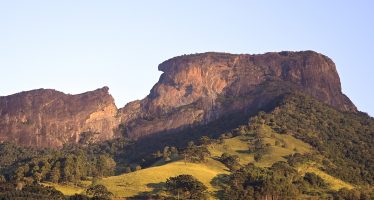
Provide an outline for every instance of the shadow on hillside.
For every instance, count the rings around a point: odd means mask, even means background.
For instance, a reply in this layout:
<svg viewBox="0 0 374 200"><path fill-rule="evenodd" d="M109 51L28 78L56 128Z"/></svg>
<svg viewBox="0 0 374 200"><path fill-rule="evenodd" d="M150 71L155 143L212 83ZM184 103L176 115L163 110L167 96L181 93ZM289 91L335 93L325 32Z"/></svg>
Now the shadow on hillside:
<svg viewBox="0 0 374 200"><path fill-rule="evenodd" d="M227 183L229 179L229 175L227 174L219 174L213 178L210 182L210 184L218 190L213 192L212 195L214 197L217 199L222 199L223 191L223 189Z"/></svg>
<svg viewBox="0 0 374 200"><path fill-rule="evenodd" d="M163 190L164 192L165 182L160 182L158 183L150 183L146 185L147 187L152 189L151 191L141 192L136 195L131 197L128 197L125 199L130 200L144 200L159 199L160 195L160 194Z"/></svg>
<svg viewBox="0 0 374 200"><path fill-rule="evenodd" d="M236 150L237 153L244 154L250 154L250 151L248 150Z"/></svg>

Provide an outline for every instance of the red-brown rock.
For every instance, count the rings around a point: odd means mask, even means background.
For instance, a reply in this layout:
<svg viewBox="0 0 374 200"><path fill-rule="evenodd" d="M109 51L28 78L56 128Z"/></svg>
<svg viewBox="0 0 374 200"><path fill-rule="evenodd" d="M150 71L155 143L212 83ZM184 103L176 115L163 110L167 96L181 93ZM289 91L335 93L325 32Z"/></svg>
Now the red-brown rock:
<svg viewBox="0 0 374 200"><path fill-rule="evenodd" d="M40 147L59 147L68 142L78 142L81 133L89 131L98 132L96 140L105 140L115 138L115 131L112 131L119 125L119 119L116 118L117 110L112 97L108 92L108 88L105 87L97 90L76 95L65 94L56 90L46 89L39 89L15 94L10 96L0 97L0 141L12 141L20 145Z"/></svg>
<svg viewBox="0 0 374 200"><path fill-rule="evenodd" d="M238 55L223 53L207 53L181 56L170 59L159 65L159 70L163 72L158 83L152 89L149 95L143 100L130 103L121 109L122 121L125 125L128 137L137 138L151 134L169 132L201 124L205 124L231 113L249 113L256 110L261 110L278 96L292 89L298 89L311 95L323 102L343 111L357 112L356 106L342 93L340 81L335 65L332 60L321 54L311 51L303 52L291 52L269 53L258 55L250 55L246 54Z"/></svg>

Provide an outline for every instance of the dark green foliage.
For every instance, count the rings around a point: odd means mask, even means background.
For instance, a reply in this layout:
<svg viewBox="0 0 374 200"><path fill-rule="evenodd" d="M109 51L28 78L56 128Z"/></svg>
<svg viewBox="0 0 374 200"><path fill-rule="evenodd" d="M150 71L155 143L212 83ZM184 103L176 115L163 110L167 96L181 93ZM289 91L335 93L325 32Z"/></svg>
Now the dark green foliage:
<svg viewBox="0 0 374 200"><path fill-rule="evenodd" d="M211 139L207 136L202 136L199 140L200 145L208 145L215 142L215 140Z"/></svg>
<svg viewBox="0 0 374 200"><path fill-rule="evenodd" d="M173 197L161 195L159 194L142 193L131 197L126 197L126 200L178 200L178 199Z"/></svg>
<svg viewBox="0 0 374 200"><path fill-rule="evenodd" d="M25 199L46 200L64 200L65 198L63 194L52 187L47 187L39 185L30 185L26 186L21 190L16 189L13 184L9 183L3 183L1 184L0 185L0 199L8 200L19 199Z"/></svg>
<svg viewBox="0 0 374 200"><path fill-rule="evenodd" d="M109 192L107 188L103 185L97 184L99 185L93 185L88 188L87 187L86 194L87 194L92 196L94 200L95 199L110 199L110 198L113 194L110 192Z"/></svg>
<svg viewBox="0 0 374 200"><path fill-rule="evenodd" d="M0 144L0 153L13 152L8 155L3 153L0 157L4 158L3 164L0 173L8 179L18 182L22 181L27 184L43 181L60 182L77 182L89 176L106 176L113 175L115 170L116 164L112 157L107 154L101 153L94 153L85 147L74 145L65 146L62 150L53 150L49 149L37 150L21 147L17 147L9 143ZM13 159L8 156L10 155L20 159ZM29 150L29 153L24 153Z"/></svg>
<svg viewBox="0 0 374 200"><path fill-rule="evenodd" d="M318 160L316 156L316 155L309 153L303 154L297 153L295 153L286 157L288 164L295 167L299 165L300 164L304 164L308 162L315 161L317 161Z"/></svg>
<svg viewBox="0 0 374 200"><path fill-rule="evenodd" d="M333 199L336 200L370 200L374 199L374 195L373 191L365 190L359 190L355 189L349 190L345 188L343 188L336 192L333 192Z"/></svg>
<svg viewBox="0 0 374 200"><path fill-rule="evenodd" d="M275 164L269 169L257 167L252 164L250 164L232 173L228 182L226 186L223 191L222 198L231 200L252 199L294 199L298 197L301 191L298 188L298 183L301 179L296 170L291 167L285 163L280 162Z"/></svg>
<svg viewBox="0 0 374 200"><path fill-rule="evenodd" d="M204 162L206 157L210 155L210 153L206 146L205 145L197 146L192 142L189 142L189 143L187 147L183 152L184 159L185 161L194 162Z"/></svg>
<svg viewBox="0 0 374 200"><path fill-rule="evenodd" d="M18 146L12 143L8 142L5 142L0 144L0 158L1 156L0 163L0 174L4 175L4 177L9 179L9 175L15 169L16 163L22 161L27 160L40 154L41 152L31 148L22 147L18 147Z"/></svg>
<svg viewBox="0 0 374 200"><path fill-rule="evenodd" d="M260 161L263 157L265 155L269 153L270 151L270 146L264 143L263 140L260 135L257 135L255 139L250 142L249 147L249 152L251 153L255 153L254 158L256 162Z"/></svg>
<svg viewBox="0 0 374 200"><path fill-rule="evenodd" d="M166 189L169 194L173 195L178 199L206 199L206 197L207 187L202 183L192 176L190 175L180 175L178 176L169 178L166 182Z"/></svg>
<svg viewBox="0 0 374 200"><path fill-rule="evenodd" d="M85 195L81 194L76 194L74 195L69 197L69 200L90 200L91 198Z"/></svg>
<svg viewBox="0 0 374 200"><path fill-rule="evenodd" d="M308 96L298 93L287 96L276 110L269 114L265 115L265 123L272 127L276 131L280 133L288 133L310 144L328 159L325 164L331 161L331 165L324 168L328 173L351 183L360 184L374 184L374 119L362 113L346 113L340 112Z"/></svg>
<svg viewBox="0 0 374 200"><path fill-rule="evenodd" d="M312 187L323 188L325 189L328 188L328 184L320 177L314 173L309 173L309 172L304 175L304 180L309 183Z"/></svg>
<svg viewBox="0 0 374 200"><path fill-rule="evenodd" d="M219 159L220 163L221 162L231 170L233 171L238 170L241 166L239 162L240 160L238 156L236 155L230 155L226 153L223 153Z"/></svg>

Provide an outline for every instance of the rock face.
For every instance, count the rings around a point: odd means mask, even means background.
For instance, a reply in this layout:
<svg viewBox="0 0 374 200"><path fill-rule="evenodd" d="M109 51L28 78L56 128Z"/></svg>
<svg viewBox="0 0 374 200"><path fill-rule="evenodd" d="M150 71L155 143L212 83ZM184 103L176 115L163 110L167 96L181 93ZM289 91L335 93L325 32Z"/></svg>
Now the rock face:
<svg viewBox="0 0 374 200"><path fill-rule="evenodd" d="M152 134L176 131L184 128L207 123L231 113L247 113L264 108L278 96L292 89L302 90L323 102L343 111L357 112L357 110L353 103L342 93L340 81L335 65L328 57L312 51L292 52L269 53L258 55L237 55L222 53L207 53L175 57L160 64L158 69L163 72L158 83L152 89L149 95L143 100L131 102L120 110L122 122L126 128L126 134L131 138L137 138Z"/></svg>
<svg viewBox="0 0 374 200"><path fill-rule="evenodd" d="M22 145L42 147L59 147L68 142L77 142L88 134L81 134L85 132L98 132L93 140L99 141L114 138L125 131L128 137L135 139L149 135L174 132L189 127L206 124L218 119L233 115L244 114L250 114L260 110L264 110L273 104L278 97L292 90L300 90L342 111L356 112L357 110L353 103L342 93L340 80L333 62L328 57L312 51L292 52L269 53L258 55L236 55L224 53L207 53L175 57L160 64L158 68L163 73L146 98L131 102L121 109L117 109L107 87L78 95L69 95L53 90L40 89L16 94L0 98L0 141L13 141Z"/></svg>
<svg viewBox="0 0 374 200"><path fill-rule="evenodd" d="M20 145L40 147L59 147L68 142L78 142L83 132L96 132L94 140L107 140L115 137L115 130L120 122L117 116L117 109L112 97L108 92L108 88L105 87L97 90L76 95L70 95L50 89L41 89L23 92L8 96L0 97L0 141L12 141Z"/></svg>

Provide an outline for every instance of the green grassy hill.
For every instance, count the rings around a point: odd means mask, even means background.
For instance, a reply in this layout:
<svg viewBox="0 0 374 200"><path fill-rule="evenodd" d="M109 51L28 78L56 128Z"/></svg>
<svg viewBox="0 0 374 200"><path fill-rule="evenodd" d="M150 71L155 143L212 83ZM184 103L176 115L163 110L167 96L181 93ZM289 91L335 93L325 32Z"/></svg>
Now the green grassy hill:
<svg viewBox="0 0 374 200"><path fill-rule="evenodd" d="M218 190L211 185L211 180L215 177L220 174L228 174L228 169L221 163L217 161L212 159L208 159L206 163L185 163L181 161L172 162L161 166L153 167L122 175L105 178L99 181L98 183L105 185L115 196L120 197L127 197L136 195L145 192L157 193L167 179L167 178L183 174L189 174L195 177L206 185L211 192Z"/></svg>
<svg viewBox="0 0 374 200"><path fill-rule="evenodd" d="M227 139L221 144L215 143L208 146L211 156L203 163L186 163L182 160L166 163L159 161L155 166L130 173L105 178L98 180L97 184L103 184L113 193L115 197L129 197L144 193L151 193L155 194L159 192L166 180L171 177L183 174L189 174L195 177L207 186L212 198L215 191L221 189L212 185L212 180L220 174L228 174L230 173L227 167L216 159L224 153L238 156L240 160L240 164L244 165L248 163L254 163L258 166L263 167L268 167L278 161L286 161L285 157L296 152L301 153L309 153L313 151L311 146L297 139L290 135L276 133L266 125L260 127L265 143L270 143L270 152L263 157L259 162L254 161L254 156L248 150L248 142L251 136L243 135ZM331 185L331 188L337 190L344 187L351 189L351 185L331 176L312 165L306 164L297 168L301 175L307 172L312 172L322 177L325 181ZM83 192L85 188L76 186L49 184L62 192L66 195L70 195ZM277 146L275 141L279 141Z"/></svg>

